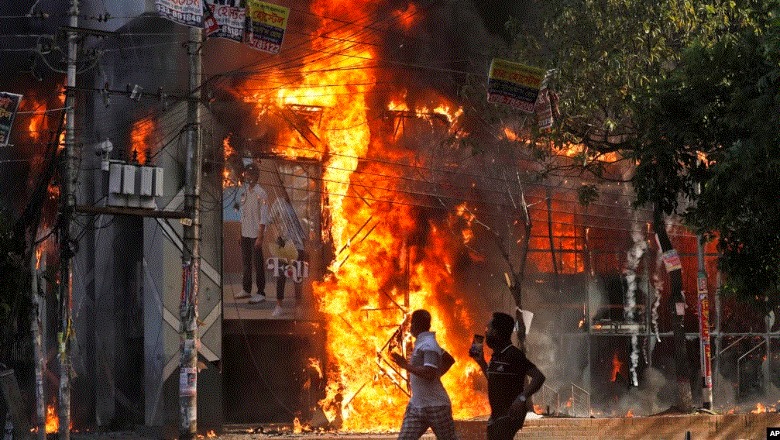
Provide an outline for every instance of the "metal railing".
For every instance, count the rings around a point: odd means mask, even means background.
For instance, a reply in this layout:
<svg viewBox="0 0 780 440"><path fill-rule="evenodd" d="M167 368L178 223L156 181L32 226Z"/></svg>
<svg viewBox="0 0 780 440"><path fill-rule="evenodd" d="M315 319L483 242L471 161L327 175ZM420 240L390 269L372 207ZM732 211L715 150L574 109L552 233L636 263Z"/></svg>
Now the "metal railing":
<svg viewBox="0 0 780 440"><path fill-rule="evenodd" d="M722 356L722 354L731 348L735 346L741 341L748 337L746 336L748 335L742 335L734 341L724 348L720 350L716 353L715 358L718 358Z"/></svg>
<svg viewBox="0 0 780 440"><path fill-rule="evenodd" d="M543 413L550 415L560 415L560 394L547 384L543 384L541 389L536 396L539 396L539 400L538 405L540 405Z"/></svg>
<svg viewBox="0 0 780 440"><path fill-rule="evenodd" d="M569 414L576 417L589 417L591 414L591 410L590 393L581 387L578 386L572 382L571 387L571 393Z"/></svg>
<svg viewBox="0 0 780 440"><path fill-rule="evenodd" d="M756 345L740 356L737 360L737 392L740 397L742 395L742 391L741 386L742 386L741 379L741 368L742 362L747 355L759 348L766 343L766 340L763 340Z"/></svg>

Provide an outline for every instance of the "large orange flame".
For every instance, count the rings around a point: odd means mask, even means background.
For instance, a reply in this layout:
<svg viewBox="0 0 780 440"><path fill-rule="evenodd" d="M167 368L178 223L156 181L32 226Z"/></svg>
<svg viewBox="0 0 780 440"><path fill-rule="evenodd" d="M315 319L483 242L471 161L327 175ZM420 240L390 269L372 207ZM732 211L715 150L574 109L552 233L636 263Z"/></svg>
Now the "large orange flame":
<svg viewBox="0 0 780 440"><path fill-rule="evenodd" d="M450 249L457 249L471 232L464 233L462 238L430 222L420 220L413 203L400 192L390 191L387 197L356 197L356 187L379 191L401 171L386 164L407 153L392 152L370 134L367 95L377 80L373 67L376 56L372 45L354 44L352 33L324 18L315 35L328 35L328 39L314 39L311 44L315 54L329 54L303 63L297 76L280 72L274 83L283 84L272 97L254 94L244 99L256 102L258 115L278 114L283 117L291 112L319 114L309 133L299 127L288 129L274 147L275 153L294 158L311 158L323 161L322 188L324 195L323 216L330 228L323 231L323 238L331 243L335 254L324 280L314 283L313 292L319 309L327 318L326 396L319 404L334 427L354 431L397 429L409 398L406 374L389 361L388 352L392 347L407 353L406 340L398 337L402 324L413 309L425 308L432 313L432 326L440 343L459 360L441 380L451 396L455 418L469 418L490 412L484 392L475 390L482 374L477 365L469 359L467 353L475 323L453 282L453 257ZM377 3L366 0L314 0L311 11L321 18L354 14L357 22ZM444 101L411 111L405 104L389 103L386 108L414 112L408 116L430 121L440 120L451 129L462 110L457 106ZM412 6L400 16L417 14ZM369 157L387 160L363 160Z"/></svg>

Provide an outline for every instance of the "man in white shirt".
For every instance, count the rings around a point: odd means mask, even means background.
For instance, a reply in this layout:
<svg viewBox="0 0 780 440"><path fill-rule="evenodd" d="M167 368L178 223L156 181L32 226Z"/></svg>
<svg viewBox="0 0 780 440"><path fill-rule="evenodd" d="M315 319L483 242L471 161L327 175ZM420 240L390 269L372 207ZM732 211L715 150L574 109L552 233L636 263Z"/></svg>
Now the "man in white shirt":
<svg viewBox="0 0 780 440"><path fill-rule="evenodd" d="M410 360L397 353L390 353L393 360L402 368L410 372L411 397L407 406L398 440L418 440L430 426L438 440L457 440L452 412L451 401L440 380L442 372L442 356L444 352L436 340L435 333L430 331L431 316L428 311L421 309L413 312L411 316L410 332L415 338L414 348Z"/></svg>
<svg viewBox="0 0 780 440"><path fill-rule="evenodd" d="M238 299L243 298L249 298L250 303L259 303L265 301L265 271L262 247L266 227L270 221L269 205L267 193L259 184L259 170L253 164L245 171L245 182L240 201L241 235L240 245L241 249L243 266L242 291L234 296ZM257 292L252 294L252 270L254 269Z"/></svg>

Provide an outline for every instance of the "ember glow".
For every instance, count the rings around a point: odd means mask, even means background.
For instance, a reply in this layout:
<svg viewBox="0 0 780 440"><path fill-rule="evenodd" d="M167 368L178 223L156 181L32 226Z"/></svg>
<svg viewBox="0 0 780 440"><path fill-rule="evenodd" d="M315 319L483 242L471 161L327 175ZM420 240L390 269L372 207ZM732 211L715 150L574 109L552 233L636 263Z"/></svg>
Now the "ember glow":
<svg viewBox="0 0 780 440"><path fill-rule="evenodd" d="M31 115L28 126L28 131L29 135L34 142L39 142L41 139L41 134L48 129L48 119L45 112L47 107L45 102L36 100L35 98L25 98L25 100L32 100L32 104L25 105L25 107L31 107L35 113Z"/></svg>
<svg viewBox="0 0 780 440"><path fill-rule="evenodd" d="M750 411L750 412L756 414L761 413L765 413L768 411L767 410L766 406L759 402L758 402L755 409Z"/></svg>
<svg viewBox="0 0 780 440"><path fill-rule="evenodd" d="M223 140L223 159L224 163L227 163L229 159L236 156L235 149L231 147L230 140L230 136L229 136ZM231 175L231 171L226 166L223 170L223 188L235 185L238 180L238 176Z"/></svg>
<svg viewBox="0 0 780 440"><path fill-rule="evenodd" d="M143 119L135 122L130 133L131 140L130 153L130 157L135 159L140 164L146 164L148 159L147 152L151 150L152 140L150 137L155 131L154 122L150 119Z"/></svg>
<svg viewBox="0 0 780 440"><path fill-rule="evenodd" d="M624 363L619 360L617 353L614 353L612 361L612 367L611 382L616 382L618 375L621 371L623 364Z"/></svg>
<svg viewBox="0 0 780 440"><path fill-rule="evenodd" d="M35 252L36 261L36 265L35 269L40 271L41 265L41 259L43 251L43 247L36 247Z"/></svg>

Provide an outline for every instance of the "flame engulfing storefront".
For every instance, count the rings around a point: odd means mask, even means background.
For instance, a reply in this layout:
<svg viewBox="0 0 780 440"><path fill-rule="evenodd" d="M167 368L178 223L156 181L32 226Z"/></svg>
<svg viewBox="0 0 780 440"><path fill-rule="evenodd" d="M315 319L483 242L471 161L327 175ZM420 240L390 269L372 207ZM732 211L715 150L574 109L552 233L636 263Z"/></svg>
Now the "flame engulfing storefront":
<svg viewBox="0 0 780 440"><path fill-rule="evenodd" d="M386 355L392 347L404 345L402 327L407 314L418 307L430 309L440 341L462 359L443 380L452 393L456 417L470 417L487 413L486 399L475 399L472 393L479 379L477 366L466 361L466 348L472 332L480 329L485 317L475 314L480 294L466 295L456 287L456 281L467 274L457 273L467 231L454 206L464 200L458 196L474 190L457 175L460 151L454 147L464 130L459 119L462 109L435 89L410 90L398 71L399 65L380 66L381 32L371 32L366 16L378 15L375 2L340 2L314 1L306 14L317 18L311 42L310 53L301 61L282 59L269 70L235 83L226 91L250 108L242 125L260 127L261 135L241 133L230 138L226 164L236 163L230 155L272 156L293 159L312 159L321 165L321 172L306 191L317 194L322 203L322 227L309 236L310 241L325 243L326 274L312 285L312 295L327 324L326 384L321 405L328 419L349 430L397 428L408 396L407 384ZM409 30L423 17L413 4L404 9L393 10L384 26ZM239 175L241 170L232 169L226 175Z"/></svg>
<svg viewBox="0 0 780 440"><path fill-rule="evenodd" d="M322 211L317 220L307 221L308 242L321 254L324 272L311 284L311 295L325 324L324 390L318 406L334 427L350 430L397 429L408 397L408 386L387 355L391 349L407 347L403 325L406 315L418 307L431 310L439 341L460 360L442 379L452 398L455 418L469 418L488 414L484 378L466 353L473 332L482 332L491 310L515 311L505 280L521 242L523 198L532 205L547 200L545 209L532 208L533 233L528 269L541 285L527 294L537 304L556 301L540 298L554 283L557 297L574 289L585 292L584 269L597 263L587 260L586 232L590 220L574 203L572 182L535 184L527 179L535 164L520 152L522 142L511 128L485 126L483 120L464 118L463 104L456 101L458 82L482 73L453 69L437 53L419 64L404 46L415 42L436 25L436 7L423 8L407 1L395 6L366 1L350 2L314 0L307 9L291 9L307 19L305 50L294 44L257 70L216 82L215 102L224 104L224 116L214 104L217 119L230 126L230 134L224 141L226 186L233 186L250 160L275 175L264 182L273 201L291 190L319 200ZM305 183L294 188L284 183L295 176L295 166L281 165L285 160L299 165ZM628 200L619 187L612 201L620 209L628 209ZM464 5L451 5L452 13L472 11ZM571 294L569 302L582 304L583 293ZM615 220L614 230L625 230L629 222ZM559 277L577 281L575 285L560 285ZM539 326L551 323L542 312ZM554 366L554 358L539 361Z"/></svg>

